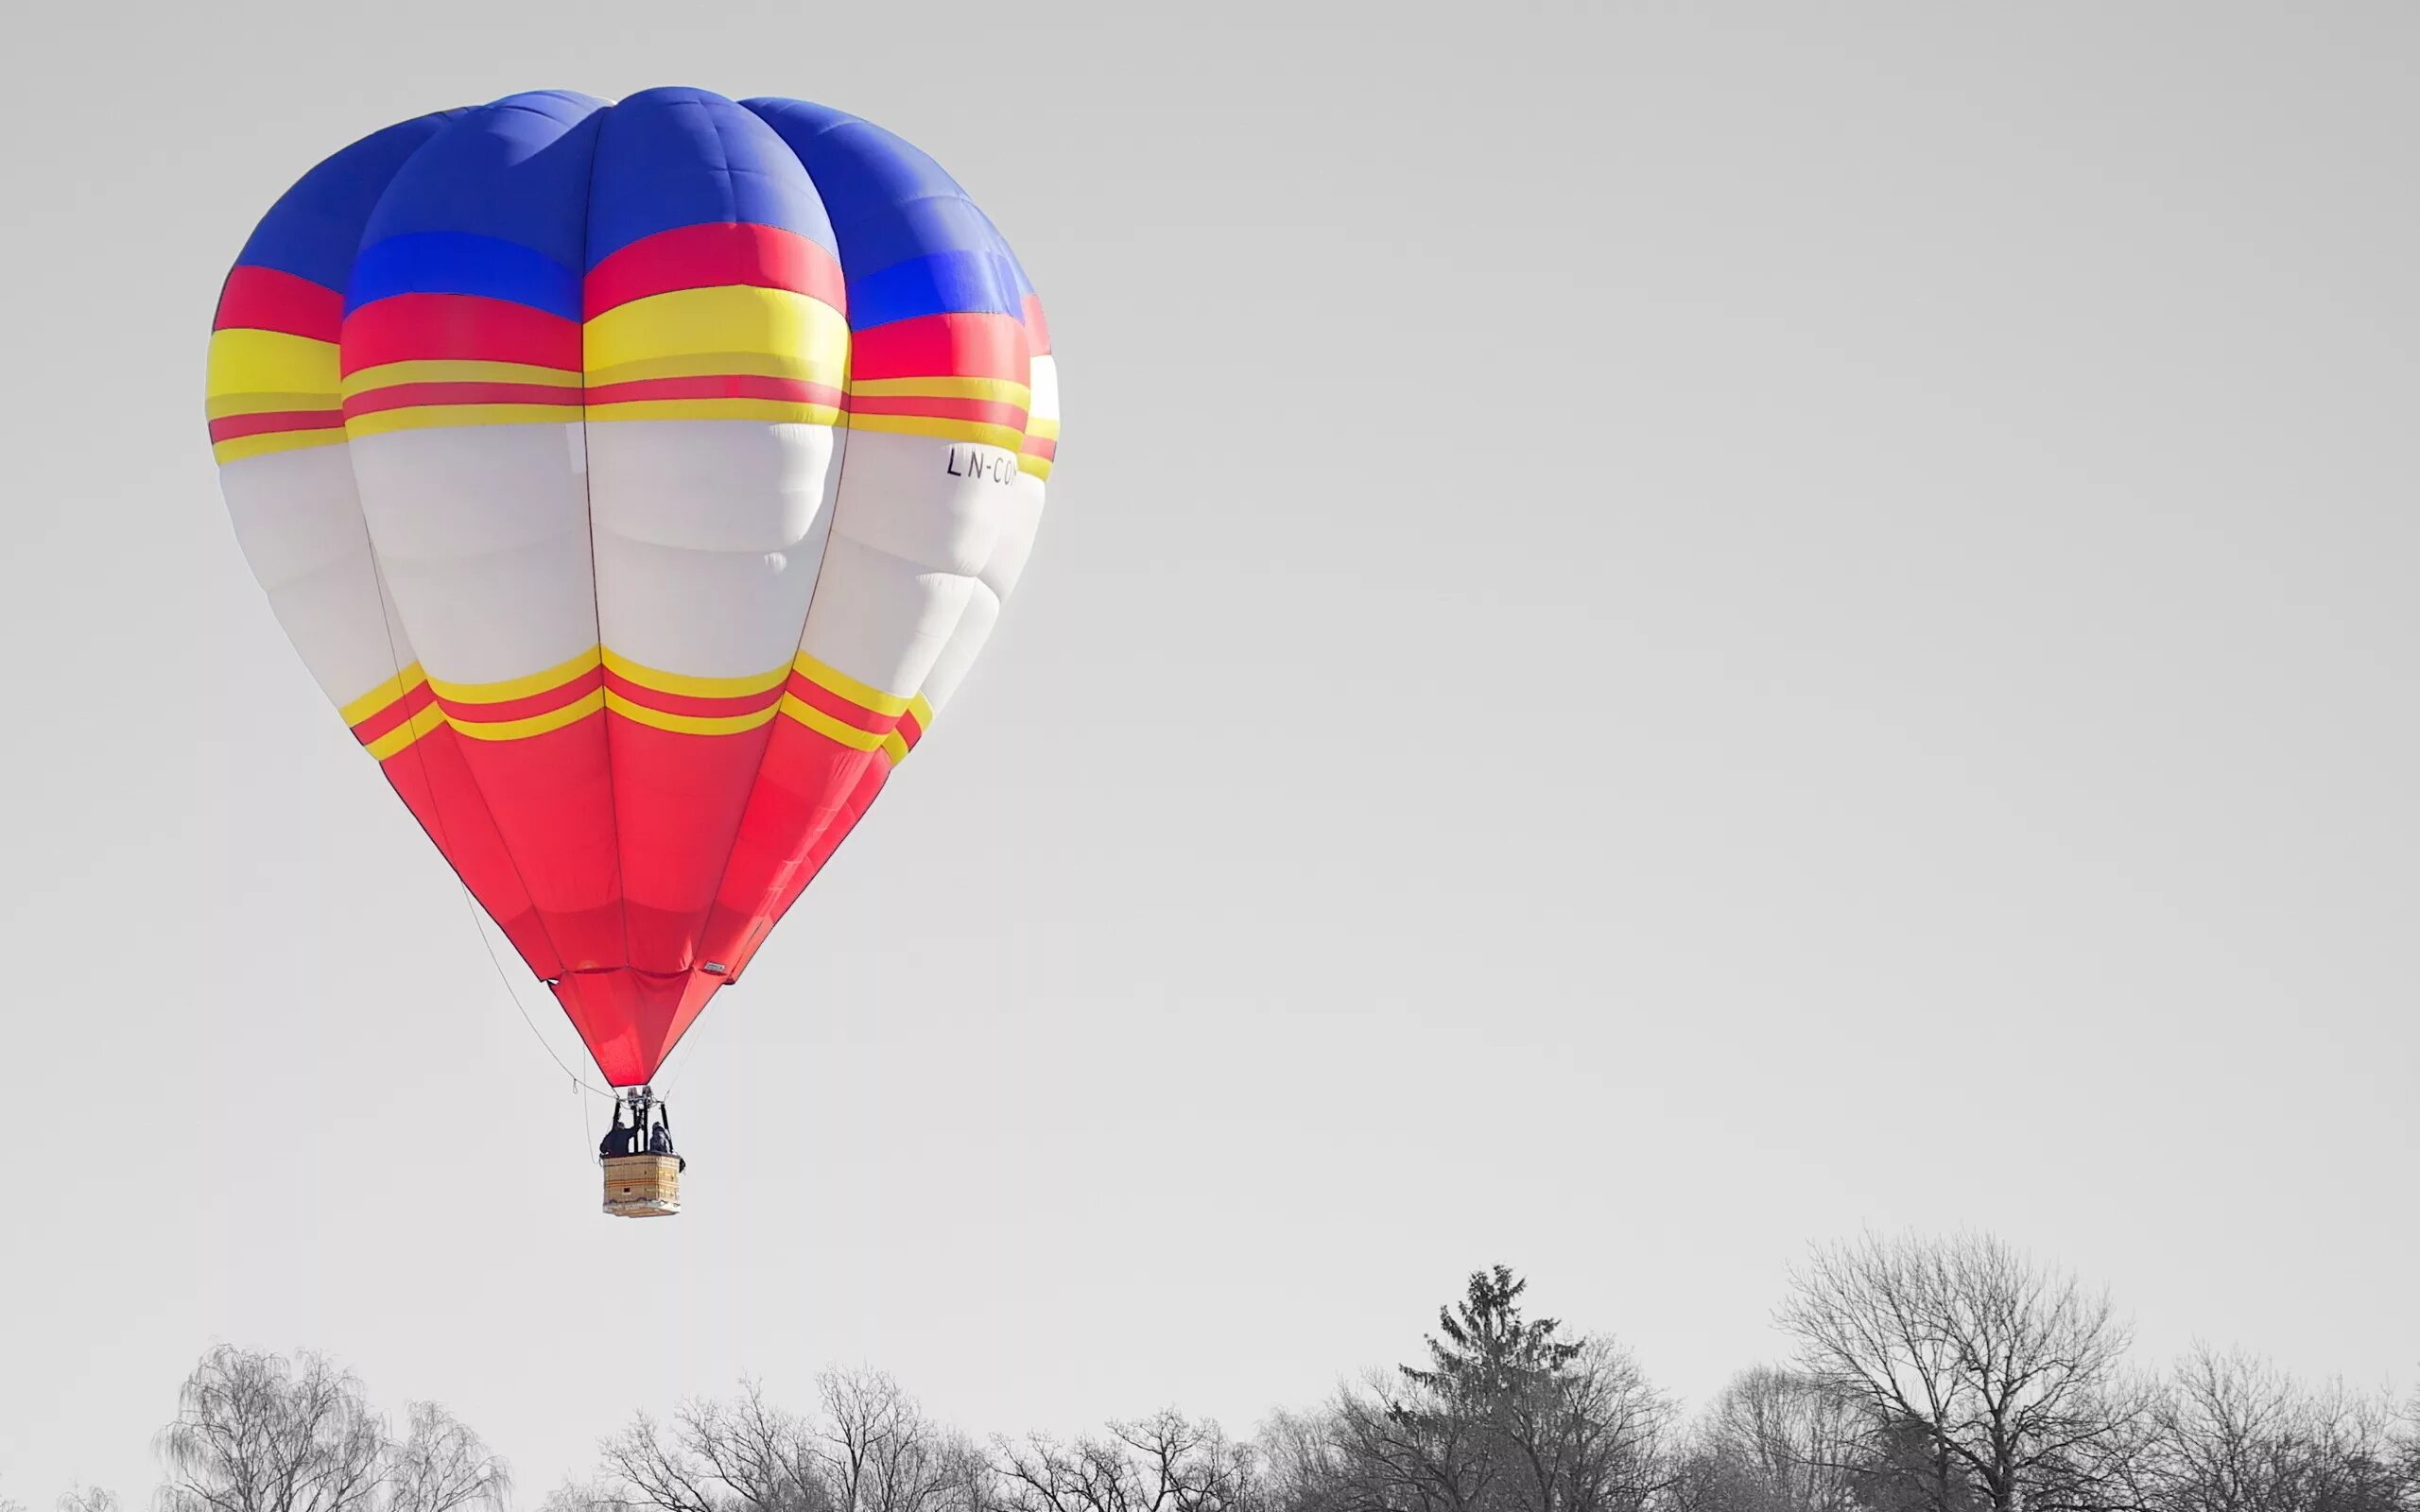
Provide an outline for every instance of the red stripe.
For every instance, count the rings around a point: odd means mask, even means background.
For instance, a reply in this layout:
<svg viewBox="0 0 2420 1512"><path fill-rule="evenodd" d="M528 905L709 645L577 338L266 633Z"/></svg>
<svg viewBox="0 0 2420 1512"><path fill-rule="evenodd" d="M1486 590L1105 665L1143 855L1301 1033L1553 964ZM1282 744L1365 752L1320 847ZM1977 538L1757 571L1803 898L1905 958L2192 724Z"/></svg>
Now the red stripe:
<svg viewBox="0 0 2420 1512"><path fill-rule="evenodd" d="M806 704L856 728L879 734L890 732L896 723L896 716L878 713L810 679L801 673L793 672L786 690Z"/></svg>
<svg viewBox="0 0 2420 1512"><path fill-rule="evenodd" d="M840 390L824 385L778 377L740 374L726 374L663 378L597 386L587 390L587 403L593 405L650 400L706 398L750 398L776 400L839 407L844 400Z"/></svg>
<svg viewBox="0 0 2420 1512"><path fill-rule="evenodd" d="M603 674L600 667L593 667L559 686L519 698L496 702L461 702L439 698L449 716L469 723L497 723L534 716L569 705L601 686Z"/></svg>
<svg viewBox="0 0 2420 1512"><path fill-rule="evenodd" d="M1024 324L1027 330L1030 351L1033 355L1046 355L1051 352L1048 326L1042 304L1037 297L1029 294L1023 300Z"/></svg>
<svg viewBox="0 0 2420 1512"><path fill-rule="evenodd" d="M399 384L367 390L345 399L342 414L351 417L400 408L438 404L536 404L579 407L583 394L579 387L539 384L465 382L427 382Z"/></svg>
<svg viewBox="0 0 2420 1512"><path fill-rule="evenodd" d="M1038 438L1028 435L1021 447L1021 455L1046 460L1055 460L1056 441L1052 438Z"/></svg>
<svg viewBox="0 0 2420 1512"><path fill-rule="evenodd" d="M330 342L337 341L344 313L341 292L289 273L268 267L239 266L233 269L224 284L213 329L257 329L289 334Z"/></svg>
<svg viewBox="0 0 2420 1512"><path fill-rule="evenodd" d="M434 700L433 691L424 680L415 686L402 696L351 728L362 744L367 746L397 728Z"/></svg>
<svg viewBox="0 0 2420 1512"><path fill-rule="evenodd" d="M779 684L759 694L727 696L689 696L647 687L608 670L603 684L612 692L634 703L666 713L704 717L728 717L759 712L778 703L784 691Z"/></svg>
<svg viewBox="0 0 2420 1512"><path fill-rule="evenodd" d="M340 369L346 374L392 362L433 359L492 360L554 368L577 376L584 364L580 324L516 302L474 296L429 294L393 295L358 308L343 321Z"/></svg>
<svg viewBox="0 0 2420 1512"><path fill-rule="evenodd" d="M922 738L923 728L911 710L902 714L896 730L907 746L912 749Z"/></svg>
<svg viewBox="0 0 2420 1512"><path fill-rule="evenodd" d="M851 375L859 380L928 376L974 376L1000 378L1025 385L1030 379L1026 330L1016 318L1005 315L959 313L922 317L896 321L853 334Z"/></svg>
<svg viewBox="0 0 2420 1512"><path fill-rule="evenodd" d="M856 414L919 416L987 422L1022 430L1028 419L1025 407L1005 402L929 396L873 396L852 393L848 408Z"/></svg>
<svg viewBox="0 0 2420 1512"><path fill-rule="evenodd" d="M782 229L755 224L713 223L677 228L647 236L612 253L588 272L583 288L583 314L590 318L626 302L674 290L734 285L786 289L811 296L838 310L845 310L845 286L839 264L830 251L808 238Z"/></svg>
<svg viewBox="0 0 2420 1512"><path fill-rule="evenodd" d="M341 410L310 410L264 412L220 418L209 421L209 433L213 442L263 434L340 428L344 422Z"/></svg>

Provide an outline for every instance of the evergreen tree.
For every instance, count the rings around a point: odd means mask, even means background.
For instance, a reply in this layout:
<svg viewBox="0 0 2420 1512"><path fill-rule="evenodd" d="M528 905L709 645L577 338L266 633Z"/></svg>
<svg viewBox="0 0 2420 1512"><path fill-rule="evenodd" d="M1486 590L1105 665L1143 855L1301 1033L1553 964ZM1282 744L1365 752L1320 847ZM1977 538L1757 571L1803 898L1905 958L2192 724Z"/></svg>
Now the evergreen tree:
<svg viewBox="0 0 2420 1512"><path fill-rule="evenodd" d="M1452 1307L1440 1309L1439 1321L1443 1337L1426 1336L1430 1367L1401 1366L1406 1379L1444 1400L1461 1404L1505 1402L1563 1374L1581 1351L1582 1345L1558 1338L1559 1319L1524 1320L1517 1303L1529 1283L1501 1264L1470 1276L1464 1299Z"/></svg>

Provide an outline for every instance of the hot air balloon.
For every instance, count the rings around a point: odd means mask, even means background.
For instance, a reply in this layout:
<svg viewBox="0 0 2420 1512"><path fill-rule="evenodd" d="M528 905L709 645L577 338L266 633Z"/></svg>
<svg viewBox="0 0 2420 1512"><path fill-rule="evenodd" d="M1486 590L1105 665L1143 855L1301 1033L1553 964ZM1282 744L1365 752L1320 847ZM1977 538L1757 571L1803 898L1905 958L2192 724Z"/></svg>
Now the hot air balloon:
<svg viewBox="0 0 2420 1512"><path fill-rule="evenodd" d="M866 120L803 101L660 88L615 102L547 91L415 118L363 138L307 172L261 219L224 284L209 350L207 418L224 497L245 557L308 671L481 908L556 997L603 1076L645 1119L651 1077L717 992L734 983L962 682L1028 558L1056 446L1058 388L1041 303L995 225L930 157ZM608 1173L608 1211L676 1210L678 1167L662 1160Z"/></svg>

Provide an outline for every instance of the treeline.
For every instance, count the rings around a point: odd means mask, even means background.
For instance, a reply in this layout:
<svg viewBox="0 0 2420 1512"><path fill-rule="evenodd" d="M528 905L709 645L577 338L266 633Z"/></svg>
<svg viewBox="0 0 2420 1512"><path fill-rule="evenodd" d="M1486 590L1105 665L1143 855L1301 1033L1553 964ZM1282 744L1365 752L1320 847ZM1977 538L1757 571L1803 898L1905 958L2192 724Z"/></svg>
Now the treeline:
<svg viewBox="0 0 2420 1512"><path fill-rule="evenodd" d="M1866 1239L1817 1250L1792 1276L1777 1321L1791 1356L1744 1372L1695 1412L1654 1385L1620 1344L1524 1311L1525 1281L1502 1266L1479 1273L1441 1314L1419 1361L1347 1383L1318 1406L1276 1413L1248 1438L1168 1411L1077 1436L978 1439L929 1418L894 1381L876 1371L826 1372L811 1408L793 1412L752 1389L638 1418L601 1442L596 1465L544 1495L539 1512L2420 1512L2420 1396L2299 1383L2253 1357L2204 1349L2164 1369L2132 1358L2128 1328L2104 1296L1986 1237ZM398 1430L368 1407L358 1383L325 1362L220 1349L201 1361L162 1438L161 1512L505 1512L512 1488L504 1465L472 1431L435 1405L414 1405ZM108 1493L80 1491L60 1512L115 1512Z"/></svg>

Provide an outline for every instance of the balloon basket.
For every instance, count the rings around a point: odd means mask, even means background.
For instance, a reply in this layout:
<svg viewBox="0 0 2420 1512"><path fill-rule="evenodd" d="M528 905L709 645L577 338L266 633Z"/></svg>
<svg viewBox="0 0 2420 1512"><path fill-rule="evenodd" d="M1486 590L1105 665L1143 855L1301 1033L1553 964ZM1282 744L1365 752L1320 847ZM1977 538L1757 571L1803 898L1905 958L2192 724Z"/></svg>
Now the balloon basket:
<svg viewBox="0 0 2420 1512"><path fill-rule="evenodd" d="M637 1218L678 1214L680 1208L680 1161L675 1156L643 1154L603 1158L603 1211L609 1215Z"/></svg>

